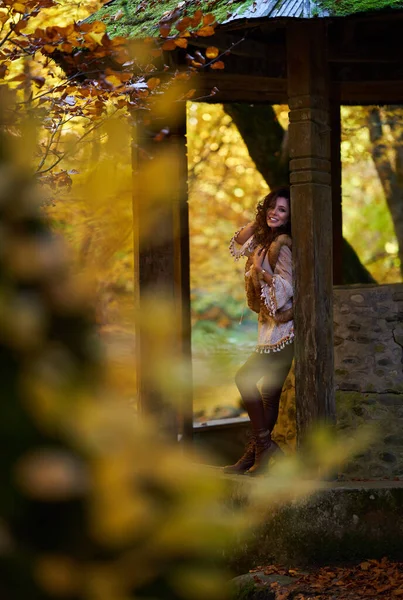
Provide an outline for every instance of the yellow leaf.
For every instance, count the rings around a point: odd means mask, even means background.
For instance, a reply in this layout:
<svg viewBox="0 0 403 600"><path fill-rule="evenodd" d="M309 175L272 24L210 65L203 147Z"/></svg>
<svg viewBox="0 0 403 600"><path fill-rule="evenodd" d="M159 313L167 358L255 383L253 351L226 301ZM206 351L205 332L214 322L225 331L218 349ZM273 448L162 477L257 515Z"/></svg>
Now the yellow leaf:
<svg viewBox="0 0 403 600"><path fill-rule="evenodd" d="M118 87L122 85L122 83L120 79L115 75L110 75L105 78L105 79L110 85L114 87Z"/></svg>
<svg viewBox="0 0 403 600"><path fill-rule="evenodd" d="M186 38L179 38L174 40L176 46L182 48L187 48L188 44L188 42Z"/></svg>
<svg viewBox="0 0 403 600"><path fill-rule="evenodd" d="M197 35L202 37L206 37L214 35L215 31L214 27L210 26L204 26L197 31Z"/></svg>
<svg viewBox="0 0 403 600"><path fill-rule="evenodd" d="M216 59L219 54L219 49L213 46L206 48L206 57L209 59Z"/></svg>
<svg viewBox="0 0 403 600"><path fill-rule="evenodd" d="M19 13L24 14L25 12L25 5L20 2L16 2L12 7L14 11Z"/></svg>
<svg viewBox="0 0 403 600"><path fill-rule="evenodd" d="M98 45L102 45L102 40L105 34L103 33L105 32L91 32L87 35Z"/></svg>

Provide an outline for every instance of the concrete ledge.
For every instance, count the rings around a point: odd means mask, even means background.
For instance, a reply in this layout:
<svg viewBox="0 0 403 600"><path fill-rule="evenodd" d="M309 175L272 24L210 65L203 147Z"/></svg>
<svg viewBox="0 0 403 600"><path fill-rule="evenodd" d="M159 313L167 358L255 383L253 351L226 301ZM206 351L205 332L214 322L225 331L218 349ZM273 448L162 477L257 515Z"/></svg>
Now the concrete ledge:
<svg viewBox="0 0 403 600"><path fill-rule="evenodd" d="M344 482L322 483L319 490L311 496L295 503L290 502L273 509L247 541L239 539L238 546L233 549L227 558L229 567L236 573L243 573L256 566L278 562L290 565L298 565L329 564L341 561L353 561L386 556L392 559L403 559L403 482L383 481L372 482ZM228 480L228 496L225 501L230 510L239 510L239 506L248 507L248 487L256 483L246 476L234 477L222 475Z"/></svg>

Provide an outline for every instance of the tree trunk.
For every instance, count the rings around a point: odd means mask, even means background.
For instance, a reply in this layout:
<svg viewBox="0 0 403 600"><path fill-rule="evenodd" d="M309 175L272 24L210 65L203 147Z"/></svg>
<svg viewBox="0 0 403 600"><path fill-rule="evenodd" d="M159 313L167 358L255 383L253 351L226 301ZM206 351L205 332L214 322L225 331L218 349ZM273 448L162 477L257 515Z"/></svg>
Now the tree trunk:
<svg viewBox="0 0 403 600"><path fill-rule="evenodd" d="M391 215L398 244L398 254L400 261L400 270L403 277L403 130L401 124L396 122L397 118L390 119L388 123L394 138L394 164L392 165L389 152L383 136L383 127L380 110L377 106L369 110L368 119L368 127L370 136L370 140L372 144L371 153L385 196ZM396 106L390 109L396 112Z"/></svg>
<svg viewBox="0 0 403 600"><path fill-rule="evenodd" d="M224 104L224 110L230 116L237 127L259 172L260 172L271 189L289 182L288 139L288 134L282 127L272 106L267 104L255 105L231 103L233 104ZM343 284L356 284L377 283L362 263L352 246L343 237Z"/></svg>

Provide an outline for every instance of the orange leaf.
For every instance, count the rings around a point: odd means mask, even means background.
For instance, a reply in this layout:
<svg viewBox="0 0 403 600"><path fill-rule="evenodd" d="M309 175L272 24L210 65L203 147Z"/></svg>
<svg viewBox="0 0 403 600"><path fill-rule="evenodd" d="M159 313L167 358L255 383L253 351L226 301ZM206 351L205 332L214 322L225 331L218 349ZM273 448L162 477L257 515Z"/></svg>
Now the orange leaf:
<svg viewBox="0 0 403 600"><path fill-rule="evenodd" d="M210 26L204 26L197 31L197 35L202 37L206 37L214 35L215 31L214 27Z"/></svg>
<svg viewBox="0 0 403 600"><path fill-rule="evenodd" d="M175 45L178 47L183 48L187 48L188 44L188 42L186 38L178 38L174 40Z"/></svg>
<svg viewBox="0 0 403 600"><path fill-rule="evenodd" d="M192 22L192 19L189 17L185 17L175 24L176 29L181 32L183 32L188 29Z"/></svg>
<svg viewBox="0 0 403 600"><path fill-rule="evenodd" d="M210 13L207 13L203 18L203 24L206 25L210 25L216 21L214 14Z"/></svg>
<svg viewBox="0 0 403 600"><path fill-rule="evenodd" d="M220 70L225 69L225 65L223 61L217 61L211 65L211 69Z"/></svg>
<svg viewBox="0 0 403 600"><path fill-rule="evenodd" d="M170 33L171 27L170 25L161 25L159 29L161 37L165 38L168 37L169 33Z"/></svg>
<svg viewBox="0 0 403 600"><path fill-rule="evenodd" d="M153 91L160 83L161 82L160 79L156 78L150 78L147 82L147 86L149 90Z"/></svg>
<svg viewBox="0 0 403 600"><path fill-rule="evenodd" d="M196 10L191 20L191 24L193 28L197 27L201 22L203 15L202 11L200 10Z"/></svg>
<svg viewBox="0 0 403 600"><path fill-rule="evenodd" d="M171 51L175 49L176 47L175 41L173 40L167 40L162 46L162 50Z"/></svg>
<svg viewBox="0 0 403 600"><path fill-rule="evenodd" d="M206 48L206 57L209 59L216 59L219 54L219 49L213 46Z"/></svg>

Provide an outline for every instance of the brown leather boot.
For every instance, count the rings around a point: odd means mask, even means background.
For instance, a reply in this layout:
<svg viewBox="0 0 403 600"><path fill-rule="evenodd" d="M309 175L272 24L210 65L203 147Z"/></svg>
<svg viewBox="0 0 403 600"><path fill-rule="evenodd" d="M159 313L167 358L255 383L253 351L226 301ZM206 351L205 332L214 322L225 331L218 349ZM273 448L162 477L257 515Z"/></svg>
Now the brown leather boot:
<svg viewBox="0 0 403 600"><path fill-rule="evenodd" d="M278 445L273 441L271 439L270 430L261 430L256 432L255 438L256 442L255 449L255 463L244 473L247 475L252 476L264 474L267 470L270 459L276 454L282 452Z"/></svg>
<svg viewBox="0 0 403 600"><path fill-rule="evenodd" d="M233 465L223 467L223 472L228 474L232 474L241 475L243 474L254 465L255 459L255 440L253 436L251 436L245 448L245 451L242 457Z"/></svg>

